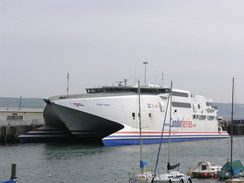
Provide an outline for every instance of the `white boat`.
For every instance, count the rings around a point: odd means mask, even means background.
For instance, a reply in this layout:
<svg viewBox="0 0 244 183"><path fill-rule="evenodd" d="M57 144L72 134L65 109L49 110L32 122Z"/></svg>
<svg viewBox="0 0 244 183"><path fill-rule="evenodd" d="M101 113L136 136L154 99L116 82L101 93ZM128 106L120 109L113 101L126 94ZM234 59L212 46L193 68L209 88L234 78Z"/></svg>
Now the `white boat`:
<svg viewBox="0 0 244 183"><path fill-rule="evenodd" d="M163 174L159 174L153 175L155 174L151 171L146 171L140 174L135 174L131 173L130 176L129 183L167 183L165 182L170 183L168 182L175 183L187 183L187 182L191 183L192 181L190 177L184 175L184 174L177 171L172 171L168 173Z"/></svg>
<svg viewBox="0 0 244 183"><path fill-rule="evenodd" d="M139 144L138 120L137 97L137 90L138 86L108 86L86 89L87 94L55 96L43 100L47 103L44 110L44 117L46 125L42 129L34 131L39 133L31 133L20 136L21 142L27 142L48 140L52 139L53 132L60 134L66 139L66 136L78 138L82 141L101 141L106 145L122 145ZM218 122L217 109L210 105L212 100L199 95L195 95L186 90L173 89L173 95L172 132L174 135L171 141L186 141L207 139L229 137L228 133L218 126ZM142 125L142 139L143 143L159 143L161 134L161 126L164 114L169 88L156 85L146 85L141 87L142 111L142 119L147 122ZM165 140L168 138L166 134Z"/></svg>
<svg viewBox="0 0 244 183"><path fill-rule="evenodd" d="M238 177L240 178L235 178L227 179L226 178L225 183L244 183L244 178L242 177Z"/></svg>
<svg viewBox="0 0 244 183"><path fill-rule="evenodd" d="M221 170L222 167L219 165L213 165L209 162L205 161L201 162L199 162L197 166L197 167L192 170L191 171L192 177L195 178L218 178L217 172Z"/></svg>

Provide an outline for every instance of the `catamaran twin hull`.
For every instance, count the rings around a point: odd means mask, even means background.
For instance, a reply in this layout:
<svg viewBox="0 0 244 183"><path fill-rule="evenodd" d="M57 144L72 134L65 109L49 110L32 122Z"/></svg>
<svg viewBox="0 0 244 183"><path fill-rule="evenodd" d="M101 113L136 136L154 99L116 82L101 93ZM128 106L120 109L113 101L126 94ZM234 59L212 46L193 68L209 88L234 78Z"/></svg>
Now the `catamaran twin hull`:
<svg viewBox="0 0 244 183"><path fill-rule="evenodd" d="M82 141L101 141L106 145L127 145L140 143L139 125L138 120L139 120L138 97L137 88L125 86L123 87L107 87L87 89L87 94L80 95L58 96L45 99L46 105L44 112L44 117L46 124L43 128L32 131L20 137L21 142L27 142L48 140L58 139L59 135L64 138L78 139ZM228 137L228 133L218 126L217 109L213 108L210 103L212 101L199 95L193 95L187 91L179 90L173 90L172 109L171 137L172 141L186 141ZM141 87L141 110L142 132L141 134L143 143L147 144L152 143L159 143L161 138L161 133L165 115L170 112L167 107L169 89L158 87ZM167 140L169 136L169 120L166 120L165 128L163 136L163 140Z"/></svg>

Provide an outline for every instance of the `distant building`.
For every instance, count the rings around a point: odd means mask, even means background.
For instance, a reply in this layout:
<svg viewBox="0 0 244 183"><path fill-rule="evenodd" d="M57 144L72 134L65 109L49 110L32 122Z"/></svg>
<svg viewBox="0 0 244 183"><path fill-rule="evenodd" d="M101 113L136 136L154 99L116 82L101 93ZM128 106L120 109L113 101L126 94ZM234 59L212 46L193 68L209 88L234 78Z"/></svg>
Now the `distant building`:
<svg viewBox="0 0 244 183"><path fill-rule="evenodd" d="M0 108L0 126L5 126L12 125L10 126L32 125L43 125L44 123L43 112L43 108L23 108L19 109L7 108Z"/></svg>

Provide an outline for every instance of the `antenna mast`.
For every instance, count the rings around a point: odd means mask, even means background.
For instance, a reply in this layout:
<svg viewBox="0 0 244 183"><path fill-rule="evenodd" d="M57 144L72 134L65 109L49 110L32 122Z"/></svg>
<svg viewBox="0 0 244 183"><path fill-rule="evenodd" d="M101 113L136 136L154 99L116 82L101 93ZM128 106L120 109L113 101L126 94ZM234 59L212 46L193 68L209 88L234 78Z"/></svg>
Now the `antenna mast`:
<svg viewBox="0 0 244 183"><path fill-rule="evenodd" d="M163 86L164 74L162 71L161 85Z"/></svg>
<svg viewBox="0 0 244 183"><path fill-rule="evenodd" d="M144 81L144 84L146 84L146 64L147 66L148 62L143 62L143 63L145 66Z"/></svg>
<svg viewBox="0 0 244 183"><path fill-rule="evenodd" d="M69 73L67 73L67 96L69 96Z"/></svg>

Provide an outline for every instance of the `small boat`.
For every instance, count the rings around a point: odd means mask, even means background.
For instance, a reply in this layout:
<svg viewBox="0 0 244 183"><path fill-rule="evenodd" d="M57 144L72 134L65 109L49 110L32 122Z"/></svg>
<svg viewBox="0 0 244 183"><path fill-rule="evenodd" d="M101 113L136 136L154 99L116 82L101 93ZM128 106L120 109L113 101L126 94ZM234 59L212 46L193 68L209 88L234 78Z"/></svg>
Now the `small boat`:
<svg viewBox="0 0 244 183"><path fill-rule="evenodd" d="M179 170L179 163L175 165L170 165L169 161L170 161L169 155L170 153L171 125L172 118L171 117L172 91L172 82L171 85L171 90L169 94L166 111L162 130L161 141L158 150L156 163L154 171L150 170L146 171L144 170L144 166L148 164L142 160L142 140L140 137L140 168L141 172L138 174L131 173L129 176L129 183L192 183L191 177L181 172L177 171L173 171L173 169L178 168ZM160 151L162 142L165 123L167 115L168 104L170 104L169 119L168 117L169 122L168 127L169 125L169 139L168 146L169 144L168 151L168 157L167 172L165 173L157 173L157 167L159 160ZM140 85L138 81L138 86L139 106L139 123L140 135L141 133L141 122L140 93Z"/></svg>
<svg viewBox="0 0 244 183"><path fill-rule="evenodd" d="M244 178L240 177L241 178L236 178L232 179L234 178L230 179L225 180L225 183L243 183L244 182Z"/></svg>
<svg viewBox="0 0 244 183"><path fill-rule="evenodd" d="M191 169L191 174L193 178L218 178L217 173L217 172L221 170L222 167L219 165L213 165L209 162L205 161L203 162L199 162L197 166L197 167L192 170Z"/></svg>
<svg viewBox="0 0 244 183"><path fill-rule="evenodd" d="M17 179L16 174L16 164L11 164L11 175L10 180L0 182L1 183L16 183Z"/></svg>
<svg viewBox="0 0 244 183"><path fill-rule="evenodd" d="M12 179L9 180L1 182L2 183L16 183L16 181Z"/></svg>
<svg viewBox="0 0 244 183"><path fill-rule="evenodd" d="M191 183L191 178L178 171L173 171L163 174L157 174L155 175L153 171L149 170L150 171L144 171L143 173L139 174L130 174L130 176L129 183L170 183L168 182L175 183L185 183L189 182Z"/></svg>

